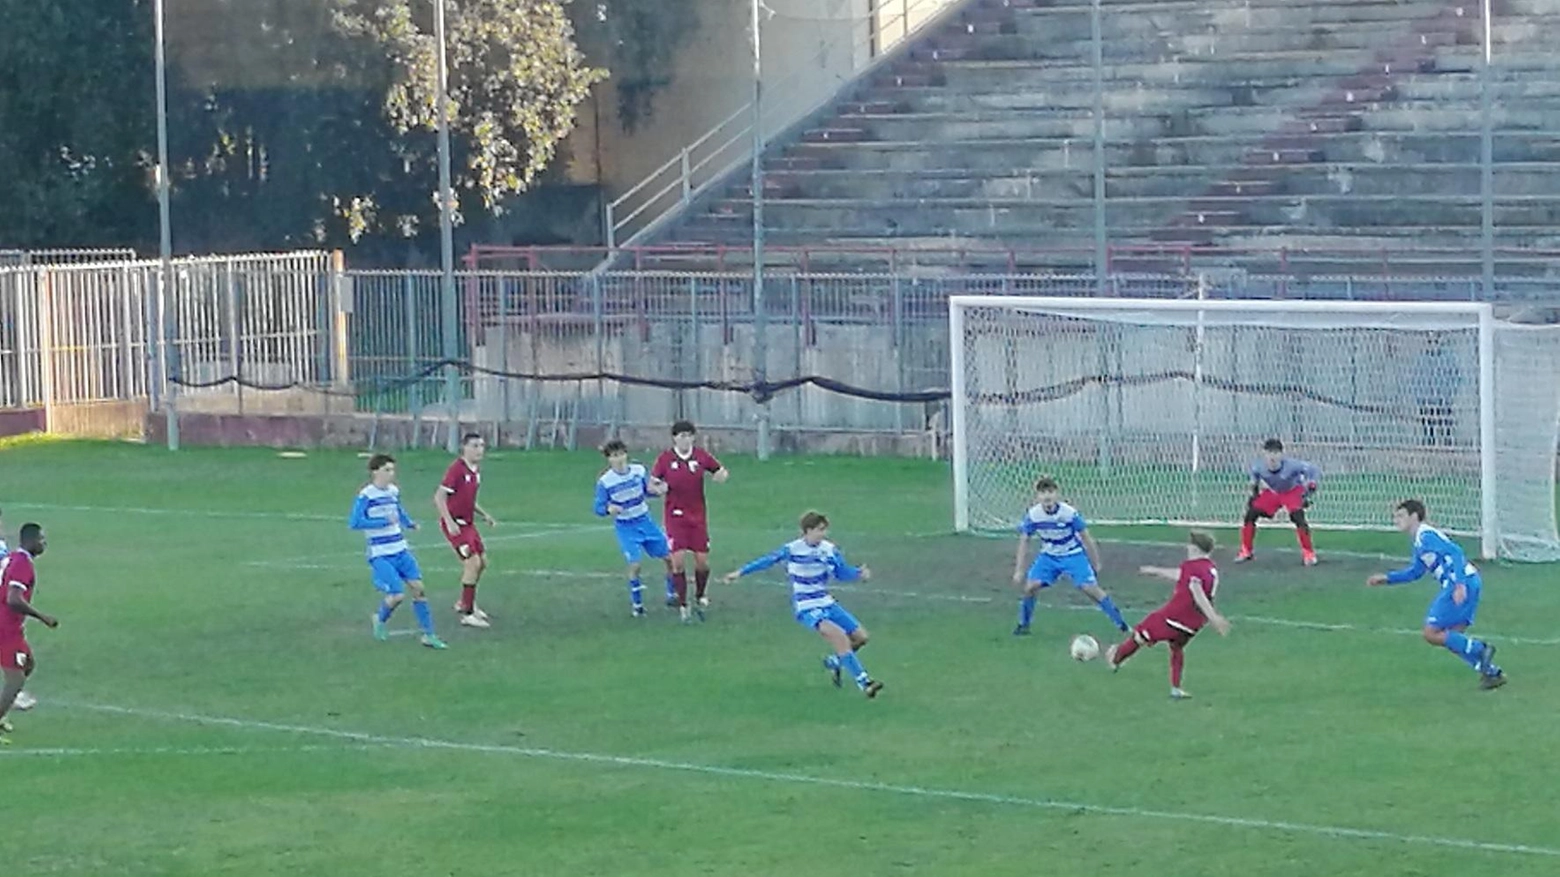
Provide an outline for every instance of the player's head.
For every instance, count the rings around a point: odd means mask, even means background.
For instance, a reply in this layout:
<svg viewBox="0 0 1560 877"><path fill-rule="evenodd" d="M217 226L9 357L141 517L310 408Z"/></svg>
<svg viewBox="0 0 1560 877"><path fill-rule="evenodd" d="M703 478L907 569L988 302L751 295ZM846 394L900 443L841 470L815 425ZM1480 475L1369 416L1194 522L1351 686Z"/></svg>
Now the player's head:
<svg viewBox="0 0 1560 877"><path fill-rule="evenodd" d="M1393 514L1393 524L1399 530L1406 533L1412 533L1424 522L1427 516L1427 510L1425 505L1422 501L1415 499L1408 499L1399 503L1395 508Z"/></svg>
<svg viewBox="0 0 1560 877"><path fill-rule="evenodd" d="M1280 467L1284 457L1284 446L1281 440L1274 438L1269 438L1262 444L1262 450L1265 462L1269 469L1276 470Z"/></svg>
<svg viewBox="0 0 1560 877"><path fill-rule="evenodd" d="M18 541L19 547L34 556L40 555L46 550L47 540L42 525L30 522L23 525L20 529Z"/></svg>
<svg viewBox="0 0 1560 877"><path fill-rule="evenodd" d="M371 477L371 482L377 487L386 488L395 482L396 474L396 460L390 455L381 453L371 456L368 462L367 467Z"/></svg>
<svg viewBox="0 0 1560 877"><path fill-rule="evenodd" d="M601 452L613 470L620 473L626 471L628 464L628 450L626 445L622 440L614 439L605 443L601 448Z"/></svg>
<svg viewBox="0 0 1560 877"><path fill-rule="evenodd" d="M461 456L466 462L474 464L479 462L483 459L485 452L485 440L482 435L473 432L464 434L461 441Z"/></svg>
<svg viewBox="0 0 1560 877"><path fill-rule="evenodd" d="M1212 535L1203 530L1191 530L1188 535L1187 553L1189 559L1205 558L1211 555L1215 546L1215 541Z"/></svg>
<svg viewBox="0 0 1560 877"><path fill-rule="evenodd" d="M1043 475L1037 479L1035 486L1036 500L1048 509L1054 508L1059 500L1059 484L1053 476Z"/></svg>
<svg viewBox="0 0 1560 877"><path fill-rule="evenodd" d="M689 420L680 420L672 424L671 431L674 447L679 453L686 454L691 452L694 445L697 433L696 426Z"/></svg>
<svg viewBox="0 0 1560 877"><path fill-rule="evenodd" d="M808 511L800 517L799 525L803 535L803 539L810 545L816 545L822 542L826 536L829 526L829 519L823 514L816 511Z"/></svg>

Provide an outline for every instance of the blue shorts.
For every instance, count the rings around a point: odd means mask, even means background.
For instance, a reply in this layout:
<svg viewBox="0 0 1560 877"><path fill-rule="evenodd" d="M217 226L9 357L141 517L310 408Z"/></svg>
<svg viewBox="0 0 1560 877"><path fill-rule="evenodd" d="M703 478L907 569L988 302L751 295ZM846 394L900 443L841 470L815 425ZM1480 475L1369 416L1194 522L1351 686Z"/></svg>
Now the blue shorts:
<svg viewBox="0 0 1560 877"><path fill-rule="evenodd" d="M652 558L661 559L670 556L670 546L662 528L647 516L632 522L615 524L615 531L621 551L626 562L630 564L639 563L645 554Z"/></svg>
<svg viewBox="0 0 1560 877"><path fill-rule="evenodd" d="M1427 610L1423 626L1441 630L1470 626L1474 623L1483 585L1478 577L1474 576L1468 581L1466 598L1460 606L1453 602L1451 590L1440 591Z"/></svg>
<svg viewBox="0 0 1560 877"><path fill-rule="evenodd" d="M848 635L858 630L861 626L858 620L842 606L836 603L826 606L803 610L796 610L795 615L796 620L804 626L812 630L816 630L820 624L826 621L832 622L839 627Z"/></svg>
<svg viewBox="0 0 1560 877"><path fill-rule="evenodd" d="M1060 556L1041 554L1036 557L1028 573L1028 581L1040 583L1042 587L1048 587L1056 583L1065 574L1076 588L1097 584L1097 576L1086 554L1081 552L1072 555Z"/></svg>
<svg viewBox="0 0 1560 877"><path fill-rule="evenodd" d="M393 555L370 558L369 563L375 588L386 595L399 595L403 593L405 582L422 580L422 575L417 562L411 552L405 551Z"/></svg>

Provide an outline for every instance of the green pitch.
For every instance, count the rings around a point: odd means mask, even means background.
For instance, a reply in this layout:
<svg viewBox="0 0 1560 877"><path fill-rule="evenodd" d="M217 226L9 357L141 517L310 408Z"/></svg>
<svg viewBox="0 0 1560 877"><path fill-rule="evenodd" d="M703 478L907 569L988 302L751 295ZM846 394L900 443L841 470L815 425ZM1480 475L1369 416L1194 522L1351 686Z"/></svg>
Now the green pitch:
<svg viewBox="0 0 1560 877"><path fill-rule="evenodd" d="M874 634L862 660L888 687L878 702L830 687L819 664L823 643L792 621L778 576L714 586L710 622L683 628L656 600L651 619L631 620L611 532L588 513L598 459L590 454L493 452L484 470L483 502L503 523L487 535L493 567L480 595L496 626L482 633L453 625L456 564L433 530L430 496L446 458L432 453L402 455L403 494L426 528L414 538L449 652L430 653L406 635L378 644L368 634L375 596L345 516L364 472L350 452L285 459L264 450L166 452L132 445L19 444L0 451L0 500L8 533L35 518L49 529L37 603L63 620L58 631L34 630L39 708L22 715L0 762L5 875L365 875L1079 875L1534 875L1560 874L1552 726L1560 703L1560 596L1553 568L1489 566L1479 631L1496 641L1512 684L1484 694L1465 665L1416 638L1433 584L1366 590L1362 579L1406 555L1396 537L1320 534L1321 567L1300 568L1289 531L1264 530L1256 564L1225 567L1220 602L1236 625L1227 640L1208 632L1188 649L1187 704L1168 701L1164 650L1144 651L1117 674L1066 657L1073 633L1113 640L1108 622L1066 588L1047 593L1032 638L1012 638L1011 541L948 536L948 471L927 461L731 458L731 483L710 486L718 572L792 538L796 514L813 505L830 513L846 556L875 570L872 586L837 591ZM1139 563L1176 563L1173 531L1100 533L1137 543L1105 543L1103 582L1136 620L1166 589L1131 572Z"/></svg>

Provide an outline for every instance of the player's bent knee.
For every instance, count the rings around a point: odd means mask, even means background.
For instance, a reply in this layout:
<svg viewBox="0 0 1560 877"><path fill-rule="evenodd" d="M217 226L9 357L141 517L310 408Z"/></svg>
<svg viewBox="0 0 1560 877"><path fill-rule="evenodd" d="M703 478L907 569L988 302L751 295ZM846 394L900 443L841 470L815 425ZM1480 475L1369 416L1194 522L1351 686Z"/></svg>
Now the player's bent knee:
<svg viewBox="0 0 1560 877"><path fill-rule="evenodd" d="M415 581L406 583L406 593L415 601L424 599L424 589L421 581Z"/></svg>
<svg viewBox="0 0 1560 877"><path fill-rule="evenodd" d="M1446 638L1446 631L1442 629L1427 625L1422 630L1422 635L1425 641L1429 644L1437 646L1444 645Z"/></svg>
<svg viewBox="0 0 1560 877"><path fill-rule="evenodd" d="M863 627L859 627L848 635L853 648L859 649L865 646L870 640L870 633Z"/></svg>

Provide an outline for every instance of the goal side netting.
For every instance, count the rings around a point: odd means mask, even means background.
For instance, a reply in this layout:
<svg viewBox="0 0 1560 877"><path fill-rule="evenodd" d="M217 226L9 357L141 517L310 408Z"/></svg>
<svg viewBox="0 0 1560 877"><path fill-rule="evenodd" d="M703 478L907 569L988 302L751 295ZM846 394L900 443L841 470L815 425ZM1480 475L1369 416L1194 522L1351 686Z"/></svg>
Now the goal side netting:
<svg viewBox="0 0 1560 877"><path fill-rule="evenodd" d="M1427 502L1433 521L1453 532L1478 538L1482 555L1532 561L1560 560L1555 491L1556 440L1560 427L1560 328L1499 320L1489 305L1468 303L1071 299L1012 296L956 296L950 301L956 528L962 531L1008 531L1032 499L1033 480L1042 471L1058 476L1068 499L1098 523L1237 525L1244 512L1252 467L1268 437L1281 439L1289 454L1317 464L1323 478L1309 518L1317 528L1389 529L1391 505L1410 496Z"/></svg>

